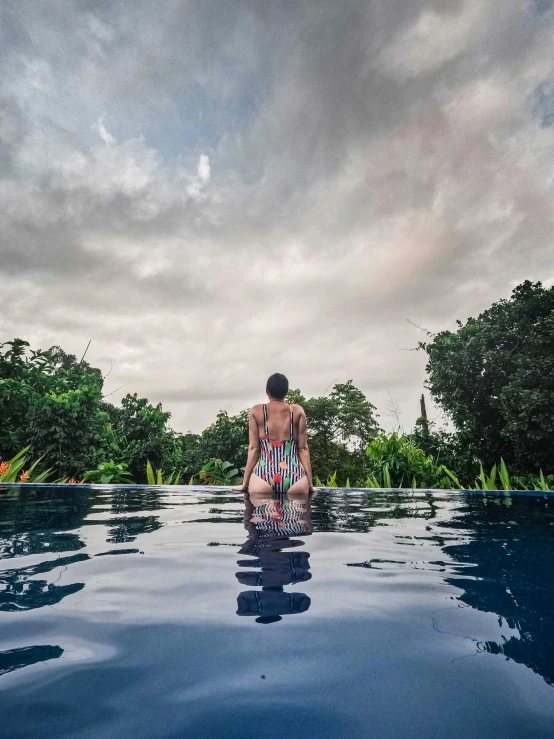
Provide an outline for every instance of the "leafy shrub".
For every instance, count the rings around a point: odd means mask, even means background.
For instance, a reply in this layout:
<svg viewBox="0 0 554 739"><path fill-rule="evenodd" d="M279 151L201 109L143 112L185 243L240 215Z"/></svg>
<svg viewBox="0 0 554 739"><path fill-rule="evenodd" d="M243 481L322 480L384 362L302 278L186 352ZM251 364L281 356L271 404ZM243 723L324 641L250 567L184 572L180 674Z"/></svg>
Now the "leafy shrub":
<svg viewBox="0 0 554 739"><path fill-rule="evenodd" d="M450 483L445 468L441 465L437 465L432 455L426 453L414 444L412 437L407 435L399 435L395 432L388 436L384 434L380 434L372 441L367 449L366 453L371 461L371 471L367 481L369 487L407 487L440 488L449 487Z"/></svg>
<svg viewBox="0 0 554 739"><path fill-rule="evenodd" d="M96 469L90 470L85 473L82 478L83 482L88 482L106 484L132 484L131 474L126 463L116 463L112 460L100 463Z"/></svg>
<svg viewBox="0 0 554 739"><path fill-rule="evenodd" d="M228 486L238 484L241 479L238 473L238 468L233 468L232 463L215 458L210 460L202 468L199 472L198 475L203 484L207 485L222 486Z"/></svg>

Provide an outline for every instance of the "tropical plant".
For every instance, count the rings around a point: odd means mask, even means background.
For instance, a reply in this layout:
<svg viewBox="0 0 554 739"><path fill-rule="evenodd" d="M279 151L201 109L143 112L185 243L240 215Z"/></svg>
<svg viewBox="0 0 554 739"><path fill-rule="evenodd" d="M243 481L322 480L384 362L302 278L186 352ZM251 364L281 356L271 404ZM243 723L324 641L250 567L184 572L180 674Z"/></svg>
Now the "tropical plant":
<svg viewBox="0 0 554 739"><path fill-rule="evenodd" d="M511 478L506 464L502 458L499 465L493 465L488 475L484 470L482 465L473 485L466 486L461 483L457 475L443 464L436 467L436 483L432 485L421 485L414 476L410 485L411 489L424 488L434 488L464 490L498 491L523 490L549 491L554 489L554 475L544 476L541 469L539 477L528 477L523 479L516 477ZM390 489L403 486L403 479L398 486L392 483L388 463L385 463L379 472L369 475L363 487L372 488L381 488ZM405 483L403 487L408 487Z"/></svg>
<svg viewBox="0 0 554 739"><path fill-rule="evenodd" d="M539 479L533 482L533 489L537 491L550 491L554 490L554 475L549 475L546 480L544 476L542 470L540 470Z"/></svg>
<svg viewBox="0 0 554 739"><path fill-rule="evenodd" d="M366 453L371 462L371 469L369 477L371 483L370 487L409 487L440 488L449 487L449 477L443 465L437 465L432 455L426 453L414 444L412 437L408 435L400 435L395 432L389 435L380 434L369 444Z"/></svg>
<svg viewBox="0 0 554 739"><path fill-rule="evenodd" d="M86 472L83 476L82 481L104 484L133 484L131 474L126 463L116 463L112 460L100 462L97 468Z"/></svg>
<svg viewBox="0 0 554 739"><path fill-rule="evenodd" d="M372 488L390 489L393 487L391 481L390 472L387 464L385 463L380 471L369 475L363 487Z"/></svg>
<svg viewBox="0 0 554 739"><path fill-rule="evenodd" d="M11 460L0 462L0 482L7 483L13 483L17 482L24 483L42 483L46 481L51 471L50 468L39 473L35 474L35 470L42 460L39 459L31 465L28 469L24 469L26 465L26 453L30 447L26 447L16 454Z"/></svg>
<svg viewBox="0 0 554 739"><path fill-rule="evenodd" d="M202 484L218 486L228 486L238 484L241 479L238 473L238 469L233 467L231 463L227 461L223 461L214 457L208 461L201 469L198 474Z"/></svg>
<svg viewBox="0 0 554 739"><path fill-rule="evenodd" d="M316 476L314 479L316 487L331 488L338 488L337 477L337 473L335 470L329 477L326 483L324 483ZM344 487L350 487L349 480Z"/></svg>
<svg viewBox="0 0 554 739"><path fill-rule="evenodd" d="M146 473L147 483L150 485L178 485L180 480L181 473L173 471L164 481L163 472L160 468L156 471L156 475L154 475L154 471L149 461L147 461Z"/></svg>

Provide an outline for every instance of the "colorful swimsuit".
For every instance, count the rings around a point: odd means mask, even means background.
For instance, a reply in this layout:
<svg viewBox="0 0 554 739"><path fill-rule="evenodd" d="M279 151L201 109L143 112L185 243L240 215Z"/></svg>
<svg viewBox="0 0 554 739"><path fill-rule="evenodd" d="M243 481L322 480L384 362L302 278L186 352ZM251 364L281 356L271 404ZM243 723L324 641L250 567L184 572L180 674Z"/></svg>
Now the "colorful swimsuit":
<svg viewBox="0 0 554 739"><path fill-rule="evenodd" d="M286 441L280 441L270 440L267 423L267 407L264 403L263 407L264 421L264 437L259 439L260 449L260 459L253 472L272 486L274 493L286 493L290 486L306 475L300 461L296 442L293 437L293 413L290 409L290 439Z"/></svg>

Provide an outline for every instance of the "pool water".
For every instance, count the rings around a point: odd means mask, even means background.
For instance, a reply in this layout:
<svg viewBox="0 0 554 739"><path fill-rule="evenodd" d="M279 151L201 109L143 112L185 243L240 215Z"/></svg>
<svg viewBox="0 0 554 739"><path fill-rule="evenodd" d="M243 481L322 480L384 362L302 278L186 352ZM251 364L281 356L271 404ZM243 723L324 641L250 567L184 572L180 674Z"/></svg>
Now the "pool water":
<svg viewBox="0 0 554 739"><path fill-rule="evenodd" d="M4 739L48 737L142 739L308 737L420 737L425 738L554 737L554 496L538 494L323 490L314 498L252 499L223 488L149 488L24 485L0 488L0 736Z"/></svg>

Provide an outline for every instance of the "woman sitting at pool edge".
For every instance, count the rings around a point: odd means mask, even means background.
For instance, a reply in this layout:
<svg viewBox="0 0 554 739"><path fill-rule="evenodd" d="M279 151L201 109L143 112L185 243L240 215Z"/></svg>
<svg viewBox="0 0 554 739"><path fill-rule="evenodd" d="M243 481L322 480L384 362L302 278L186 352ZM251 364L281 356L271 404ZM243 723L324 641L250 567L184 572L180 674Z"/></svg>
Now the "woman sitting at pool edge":
<svg viewBox="0 0 554 739"><path fill-rule="evenodd" d="M310 456L307 441L307 429L305 412L299 404L288 405L285 400L289 387L288 379L282 374L275 373L268 378L266 388L269 403L255 405L250 412L249 423L249 447L246 467L242 484L233 489L254 493L285 494L314 492Z"/></svg>

